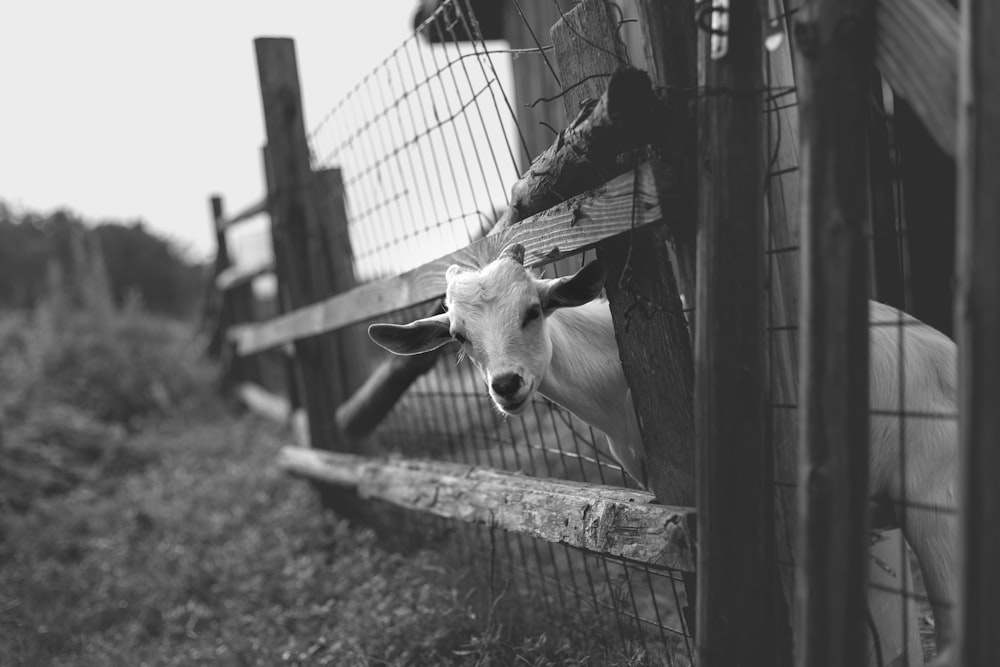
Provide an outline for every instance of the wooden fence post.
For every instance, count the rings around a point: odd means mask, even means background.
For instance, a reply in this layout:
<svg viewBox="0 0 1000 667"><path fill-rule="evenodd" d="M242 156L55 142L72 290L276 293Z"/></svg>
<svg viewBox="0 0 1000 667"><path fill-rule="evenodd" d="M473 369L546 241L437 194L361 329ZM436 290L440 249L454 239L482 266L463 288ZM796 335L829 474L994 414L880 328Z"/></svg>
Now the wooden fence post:
<svg viewBox="0 0 1000 667"><path fill-rule="evenodd" d="M660 503L691 507L695 502L695 441L693 407L694 373L691 339L679 292L670 250L677 258L681 284L690 301L694 301L695 230L696 202L693 174L693 143L680 137L694 134L693 114L676 97L668 102L664 116L656 119L662 168L656 169L657 190L662 211L676 217L676 225L636 231L601 245L597 254L608 266L607 292L623 367L628 381L644 441L648 478L645 482ZM564 90L563 101L567 119L572 119L583 100L600 98L611 74L623 65L627 55L608 4L602 0L583 0L550 29ZM657 56L654 84L692 84L695 66L693 12L686 23L682 0L673 0L663 3L643 3L641 14L647 45ZM683 573L688 606L682 610L689 630L693 632L696 589L696 575Z"/></svg>
<svg viewBox="0 0 1000 667"><path fill-rule="evenodd" d="M802 247L804 272L799 317L801 345L799 502L797 583L798 619L802 629L797 635L796 664L805 667L845 667L865 664L868 551L869 374L867 249L864 234L868 212L867 145L866 138L870 75L874 55L873 5L865 0L807 0L792 21L800 58L798 86L802 123Z"/></svg>
<svg viewBox="0 0 1000 667"><path fill-rule="evenodd" d="M639 230L604 244L597 253L608 265L607 291L624 368L632 393L645 445L649 485L660 503L692 507L694 499L694 437L692 411L693 369L689 337L670 257L665 230ZM567 119L575 116L581 100L600 97L608 78L593 75L611 75L624 60L624 48L617 38L616 23L605 0L583 0L552 27L551 34L564 90L563 98Z"/></svg>
<svg viewBox="0 0 1000 667"><path fill-rule="evenodd" d="M996 639L1000 611L1000 569L996 566L1000 547L1000 494L996 490L1000 473L1000 357L1000 249L1000 151L1000 68L996 37L1000 28L1000 9L995 2L963 2L962 17L964 39L960 51L960 85L958 165L958 239L957 262L959 277L956 304L956 324L960 359L959 418L961 471L961 542L965 550L960 561L961 581L956 628L960 636L953 665L1000 665L1000 642Z"/></svg>
<svg viewBox="0 0 1000 667"><path fill-rule="evenodd" d="M261 149L261 158L267 194L266 200L271 223L269 227L274 258L277 302L279 312L283 314L292 310L286 277L289 270L287 266L288 254L284 246L284 236L277 232L275 223L277 212L275 208L275 198L276 186L268 148L266 144ZM302 408L303 380L296 363L293 346L285 345L280 350L284 370L289 403L290 417L294 422Z"/></svg>
<svg viewBox="0 0 1000 667"><path fill-rule="evenodd" d="M290 308L296 309L317 301L334 293L326 272L320 218L314 193L315 181L310 166L310 157L303 117L294 42L286 38L257 38L255 44L268 147L269 169L274 187L269 196L276 263L280 279L287 287ZM302 374L311 442L314 447L330 449L342 446L333 412L344 399L340 381L342 370L333 342L325 338L296 341L296 359Z"/></svg>
<svg viewBox="0 0 1000 667"><path fill-rule="evenodd" d="M693 0L638 0L636 4L640 30L643 36L645 56L651 81L664 106L657 146L662 158L671 164L672 183L661 183L659 189L662 209L669 212L671 222L668 232L674 248L679 288L686 299L689 312L696 304L696 238L698 214L697 141L697 31L694 20L695 8Z"/></svg>
<svg viewBox="0 0 1000 667"><path fill-rule="evenodd" d="M327 272L327 279L331 294L345 292L356 286L353 251L348 231L348 222L342 173L337 167L314 171L312 175L314 186L312 190L319 219L319 228L325 258L323 264ZM334 336L336 348L342 373L340 379L342 395L348 398L364 381L368 366L365 362L377 349L359 327L338 331Z"/></svg>
<svg viewBox="0 0 1000 667"><path fill-rule="evenodd" d="M254 321L254 297L251 283L247 283L222 292L221 297L217 346L220 352L231 345L225 339L225 330L232 325ZM228 349L224 355L223 388L230 389L243 382L259 382L259 368L253 357L241 358ZM225 228L225 216L222 196L215 195L210 198L214 229L216 233L217 251L213 281L221 272L232 265Z"/></svg>
<svg viewBox="0 0 1000 667"><path fill-rule="evenodd" d="M773 441L767 436L766 419L763 222L763 149L761 16L756 2L734 2L729 5L727 32L719 38L729 46L723 56L709 60L705 35L703 75L705 87L714 93L703 97L698 132L702 153L701 170L696 323L696 428L698 436L698 597L697 662L701 667L751 665L788 665L788 645L783 642L785 619L778 579L774 537L773 482Z"/></svg>

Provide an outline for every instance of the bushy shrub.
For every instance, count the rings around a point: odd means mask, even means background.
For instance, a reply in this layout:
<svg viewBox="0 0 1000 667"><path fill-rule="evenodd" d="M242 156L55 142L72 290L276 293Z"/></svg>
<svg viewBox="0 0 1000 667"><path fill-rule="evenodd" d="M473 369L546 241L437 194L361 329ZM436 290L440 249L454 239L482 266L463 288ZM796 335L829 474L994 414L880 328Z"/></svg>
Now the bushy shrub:
<svg viewBox="0 0 1000 667"><path fill-rule="evenodd" d="M98 321L84 313L73 316L66 327L58 331L50 348L43 356L38 389L48 399L72 405L101 420L135 428L144 418L165 415L206 391L210 383L208 372L199 356L200 350L189 327L133 309L109 322Z"/></svg>

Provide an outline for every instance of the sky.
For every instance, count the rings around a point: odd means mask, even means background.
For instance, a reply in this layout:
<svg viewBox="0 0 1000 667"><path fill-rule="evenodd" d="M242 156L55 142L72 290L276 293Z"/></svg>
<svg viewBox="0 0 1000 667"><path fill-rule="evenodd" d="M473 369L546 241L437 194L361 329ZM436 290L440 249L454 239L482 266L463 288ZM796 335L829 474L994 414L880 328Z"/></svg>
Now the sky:
<svg viewBox="0 0 1000 667"><path fill-rule="evenodd" d="M215 252L208 197L215 192L223 196L229 214L239 210L263 196L260 148L266 142L252 40L260 35L295 38L307 128L312 127L357 82L412 33L411 20L418 0L327 1L179 0L164 4L117 0L4 2L0 19L0 198L19 208L44 212L65 206L90 221L142 219L153 230L177 241L194 259L206 259Z"/></svg>

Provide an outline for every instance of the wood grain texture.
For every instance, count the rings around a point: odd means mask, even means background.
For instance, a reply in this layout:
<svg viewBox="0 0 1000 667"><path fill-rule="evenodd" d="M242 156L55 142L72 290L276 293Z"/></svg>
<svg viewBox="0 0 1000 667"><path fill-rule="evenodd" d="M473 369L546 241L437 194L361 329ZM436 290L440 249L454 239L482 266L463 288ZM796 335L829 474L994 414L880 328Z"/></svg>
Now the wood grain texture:
<svg viewBox="0 0 1000 667"><path fill-rule="evenodd" d="M690 506L694 500L693 366L690 340L667 244L667 236L662 229L636 230L599 246L597 255L608 265L606 288L623 368L630 387L643 438L648 479L642 481L652 489L661 503ZM567 90L563 100L568 119L583 100L597 98L606 79L601 74L617 69L625 58L624 46L618 38L616 19L605 0L584 0L551 28L555 55ZM614 100L613 86L629 70L618 70L601 99ZM654 177L662 171L661 182L668 180L661 162L651 163ZM648 78L642 86L649 91ZM651 138L651 129L642 133ZM643 121L651 125L652 117Z"/></svg>
<svg viewBox="0 0 1000 667"><path fill-rule="evenodd" d="M300 308L328 297L337 290L330 279L326 245L315 241L322 238L317 181L310 167L310 155L305 132L294 42L285 38L259 38L254 40L268 146L267 153L269 192L267 197L272 220L272 240L281 284L291 308ZM310 437L314 447L337 448L339 435L331 413L346 397L341 382L343 371L334 340L298 340L296 344L296 360L303 382L305 407L309 417Z"/></svg>
<svg viewBox="0 0 1000 667"><path fill-rule="evenodd" d="M461 249L393 278L361 285L351 291L299 309L264 323L231 329L229 335L237 343L239 354L249 354L302 338L321 334L443 296L445 288L445 270L452 264L479 268L494 259L502 248L516 242L525 246L525 265L539 267L563 257L579 253L612 236L662 220L651 166L645 163L634 171L622 175L597 188L553 207Z"/></svg>
<svg viewBox="0 0 1000 667"><path fill-rule="evenodd" d="M284 447L279 457L279 466L291 473L340 486L353 487L362 499L378 499L409 509L461 521L495 526L508 531L655 566L688 572L695 566L688 526L693 519L693 510L655 504L652 493L537 477L456 463L406 459L375 459L295 447Z"/></svg>
<svg viewBox="0 0 1000 667"><path fill-rule="evenodd" d="M648 76L636 69L622 69L607 77L598 80L602 90L579 109L568 113L569 124L546 149L533 160L530 167L511 187L511 203L497 228L503 228L596 186L621 173L624 169L617 160L619 155L649 142L652 136L652 123L657 105ZM563 100L568 110L570 97L576 89L567 92ZM587 2L577 6L567 17L593 3ZM572 60L559 68L572 72ZM561 22L553 27L554 40L560 33L557 29Z"/></svg>
<svg viewBox="0 0 1000 667"><path fill-rule="evenodd" d="M220 309L218 345L230 345L224 340L225 332L232 326L254 322L255 316L255 302L251 284L245 282L221 293L221 309ZM222 356L223 360L222 385L224 390L228 390L243 382L260 382L260 368L257 360L252 358L241 358L229 347ZM221 196L212 196L210 201L218 248L216 263L217 277L231 269L226 234L222 224L225 217L223 200Z"/></svg>
<svg viewBox="0 0 1000 667"><path fill-rule="evenodd" d="M794 33L799 54L798 87L801 117L803 289L800 304L800 393L799 504L797 582L798 622L796 664L802 667L845 667L865 664L868 554L869 373L867 248L864 236L868 212L867 131L870 78L874 55L874 7L866 0L807 0L794 18Z"/></svg>
<svg viewBox="0 0 1000 667"><path fill-rule="evenodd" d="M966 37L961 56L961 106L958 161L958 253L959 281L956 315L960 366L959 407L962 530L963 538L962 577L957 627L962 635L953 665L1000 665L1000 644L997 640L997 621L1000 617L1000 569L996 566L1000 549L1000 494L997 483L1000 472L1000 351L1000 239L1000 150L1000 40L1000 8L996 2L969 2L964 4L963 27Z"/></svg>
<svg viewBox="0 0 1000 667"><path fill-rule="evenodd" d="M762 25L758 2L732 2L728 14L728 54L721 59L704 61L704 85L715 93L703 97L698 132L702 148L699 216L695 367L695 425L697 434L698 528L697 663L702 667L728 667L789 664L789 646L780 640L785 622L781 615L774 542L774 464L771 440L766 437L764 284L763 167ZM708 49L708 38L702 35L702 49Z"/></svg>
<svg viewBox="0 0 1000 667"><path fill-rule="evenodd" d="M907 99L942 149L950 155L955 156L956 145L958 70L958 51L961 33L956 9L943 0L880 0L875 3L876 28L875 63L897 93Z"/></svg>
<svg viewBox="0 0 1000 667"><path fill-rule="evenodd" d="M228 229L244 221L254 217L260 214L268 212L268 202L266 196L260 200L250 205L238 213L221 221L219 224L220 229Z"/></svg>

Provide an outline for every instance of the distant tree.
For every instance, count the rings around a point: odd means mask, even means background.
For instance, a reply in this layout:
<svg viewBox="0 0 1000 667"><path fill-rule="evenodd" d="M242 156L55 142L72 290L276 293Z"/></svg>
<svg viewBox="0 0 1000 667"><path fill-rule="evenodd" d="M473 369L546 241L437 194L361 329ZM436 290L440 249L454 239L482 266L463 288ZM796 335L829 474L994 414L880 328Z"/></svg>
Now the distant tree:
<svg viewBox="0 0 1000 667"><path fill-rule="evenodd" d="M208 273L205 266L188 260L173 242L149 231L140 220L128 223L104 222L88 233L96 234L105 266L108 284L115 304L120 307L129 299L138 297L147 310L178 318L191 319L200 313ZM82 219L69 211L60 210L46 216L31 212L19 213L0 201L0 308L32 308L47 295L49 264L54 261L59 265L71 299L76 300L74 278L81 276L79 244L74 245L74 236L89 228Z"/></svg>

